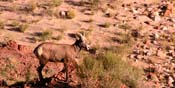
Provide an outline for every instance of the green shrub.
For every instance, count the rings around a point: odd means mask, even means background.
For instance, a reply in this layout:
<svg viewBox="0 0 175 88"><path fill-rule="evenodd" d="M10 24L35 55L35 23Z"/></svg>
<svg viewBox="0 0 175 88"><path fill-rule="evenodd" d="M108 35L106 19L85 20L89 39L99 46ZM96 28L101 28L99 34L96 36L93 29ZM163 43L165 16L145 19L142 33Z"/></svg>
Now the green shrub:
<svg viewBox="0 0 175 88"><path fill-rule="evenodd" d="M107 22L105 22L105 23L101 25L101 26L105 28L109 28L111 25L111 23Z"/></svg>
<svg viewBox="0 0 175 88"><path fill-rule="evenodd" d="M120 27L118 28L124 29L125 30L133 28L129 25L127 24L122 24L118 26Z"/></svg>
<svg viewBox="0 0 175 88"><path fill-rule="evenodd" d="M13 2L15 0L0 0L1 1Z"/></svg>
<svg viewBox="0 0 175 88"><path fill-rule="evenodd" d="M31 0L26 7L28 7L25 9L29 12L33 12L37 7L37 3L33 0Z"/></svg>
<svg viewBox="0 0 175 88"><path fill-rule="evenodd" d="M83 62L84 63L80 65L79 75L82 81L82 84L84 88L118 88L123 84L127 85L129 87L133 88L137 88L138 82L141 80L142 72L143 74L142 70L140 70L129 65L127 61L123 61L121 56L114 54L116 53L109 52L105 52L107 53L97 55L96 57L94 56L86 56L86 57ZM89 86L90 85L92 86Z"/></svg>
<svg viewBox="0 0 175 88"><path fill-rule="evenodd" d="M50 4L50 7L55 7L60 6L63 1L61 0L52 0Z"/></svg>
<svg viewBox="0 0 175 88"><path fill-rule="evenodd" d="M20 24L18 30L19 32L23 32L24 33L27 29L29 25L27 24Z"/></svg>
<svg viewBox="0 0 175 88"><path fill-rule="evenodd" d="M4 23L3 21L0 21L0 29L4 29L5 24Z"/></svg>
<svg viewBox="0 0 175 88"><path fill-rule="evenodd" d="M46 40L51 39L52 35L52 31L48 30L46 30L42 32L40 36L41 40L41 41L45 41Z"/></svg>
<svg viewBox="0 0 175 88"><path fill-rule="evenodd" d="M98 5L99 6L101 2L100 0L89 0L89 2L91 5L91 9L97 9Z"/></svg>
<svg viewBox="0 0 175 88"><path fill-rule="evenodd" d="M69 10L67 13L67 18L69 19L73 19L75 16L75 11L73 10Z"/></svg>
<svg viewBox="0 0 175 88"><path fill-rule="evenodd" d="M13 21L11 24L12 26L17 27L20 23L17 21Z"/></svg>
<svg viewBox="0 0 175 88"><path fill-rule="evenodd" d="M63 39L61 38L64 36L58 35L57 36L52 38L52 39L57 40Z"/></svg>
<svg viewBox="0 0 175 88"><path fill-rule="evenodd" d="M13 21L11 25L16 29L16 31L25 33L24 32L26 31L29 26L28 24L24 23L20 23L16 21Z"/></svg>

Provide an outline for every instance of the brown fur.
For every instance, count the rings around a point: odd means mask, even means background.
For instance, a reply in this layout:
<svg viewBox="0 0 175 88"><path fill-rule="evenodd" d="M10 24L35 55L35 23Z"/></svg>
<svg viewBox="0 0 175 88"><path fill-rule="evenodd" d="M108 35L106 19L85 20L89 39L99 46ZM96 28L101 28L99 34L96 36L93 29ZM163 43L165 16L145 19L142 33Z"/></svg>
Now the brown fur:
<svg viewBox="0 0 175 88"><path fill-rule="evenodd" d="M78 40L77 38L75 42L75 43L71 45L65 44L58 44L49 42L45 42L40 44L34 49L34 53L37 57L39 60L40 65L37 70L38 72L38 76L39 74L40 81L43 81L42 71L43 67L48 63L46 62L62 62L64 63L64 67L66 72L66 82L68 79L67 62L74 61L75 63L75 58L77 57L79 52L81 49L82 48L87 48L87 46L84 42L83 38L80 38L83 36L79 36Z"/></svg>

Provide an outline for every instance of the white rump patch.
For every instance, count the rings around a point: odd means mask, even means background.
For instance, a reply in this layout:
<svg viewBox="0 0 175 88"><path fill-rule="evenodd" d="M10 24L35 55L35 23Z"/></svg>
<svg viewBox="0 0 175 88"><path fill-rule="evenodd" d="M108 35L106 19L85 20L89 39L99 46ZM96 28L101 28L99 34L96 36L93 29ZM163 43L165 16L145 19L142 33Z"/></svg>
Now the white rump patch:
<svg viewBox="0 0 175 88"><path fill-rule="evenodd" d="M43 52L43 51L42 47L39 47L38 50L38 55L41 56Z"/></svg>

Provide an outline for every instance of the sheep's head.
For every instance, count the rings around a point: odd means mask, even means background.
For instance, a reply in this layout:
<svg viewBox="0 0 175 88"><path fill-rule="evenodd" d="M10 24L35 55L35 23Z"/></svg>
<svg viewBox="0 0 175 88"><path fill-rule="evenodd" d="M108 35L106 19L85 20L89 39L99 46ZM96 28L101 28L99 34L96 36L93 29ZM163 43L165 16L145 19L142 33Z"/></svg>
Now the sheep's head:
<svg viewBox="0 0 175 88"><path fill-rule="evenodd" d="M83 35L79 33L77 33L76 36L76 42L79 47L83 48L88 51L89 49L90 51L90 46L87 42L87 40L84 35Z"/></svg>

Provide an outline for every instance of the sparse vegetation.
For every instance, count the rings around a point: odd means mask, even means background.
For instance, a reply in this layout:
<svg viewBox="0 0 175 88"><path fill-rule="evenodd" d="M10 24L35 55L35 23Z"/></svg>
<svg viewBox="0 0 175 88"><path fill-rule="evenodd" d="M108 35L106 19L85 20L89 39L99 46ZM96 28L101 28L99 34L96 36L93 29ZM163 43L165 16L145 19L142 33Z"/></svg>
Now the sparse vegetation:
<svg viewBox="0 0 175 88"><path fill-rule="evenodd" d="M12 82L15 83L15 87L19 85L21 87L55 87L59 87L57 83L64 85L66 77L69 77L67 85L71 87L77 83L83 88L140 88L140 86L144 88L148 86L152 88L152 84L156 88L164 87L167 88L173 88L175 79L174 75L172 75L175 71L174 67L175 61L175 35L173 13L174 15L175 0L147 0L144 4L138 0L94 0L0 0L0 55L0 87L2 86L2 82L6 83L5 87L11 86ZM37 67L44 61L35 60L38 55L39 57L48 56L49 45L48 49L42 48L38 48L39 53L34 56L33 51L35 46L44 42L52 42L56 45L67 44L73 44L75 39L78 47L83 44L77 44L81 39L88 40L86 43L91 44L87 46L89 52L82 52L76 56L76 61L79 61L77 68L70 62L67 66L62 64L47 64L43 70L44 71L38 71ZM61 50L56 49L52 51L57 54L50 59L56 59L55 56L67 49L63 45ZM37 71L43 73L44 79L46 85L42 85L42 80L38 77ZM85 35L86 39L77 37L77 36L73 34L78 32ZM59 61L64 62L65 60L63 56ZM70 54L71 50L68 48L66 53ZM142 81L146 84L143 85L138 81ZM74 50L75 46L74 46L72 51L80 51L78 50L80 49ZM63 68L68 68L68 71L64 73L66 69ZM46 53L45 55L41 55L40 53ZM144 75L143 73L142 69L144 69ZM67 72L71 74L66 75ZM79 77L77 79L77 73ZM141 79L143 75L144 79Z"/></svg>
<svg viewBox="0 0 175 88"><path fill-rule="evenodd" d="M49 4L50 7L55 7L60 6L63 1L61 0L51 0L51 2Z"/></svg>
<svg viewBox="0 0 175 88"><path fill-rule="evenodd" d="M20 24L19 27L19 32L23 32L24 33L27 29L29 25L27 24Z"/></svg>
<svg viewBox="0 0 175 88"><path fill-rule="evenodd" d="M20 23L18 21L14 21L10 24L14 27L17 27Z"/></svg>
<svg viewBox="0 0 175 88"><path fill-rule="evenodd" d="M62 36L61 35L57 35L57 36L52 38L52 39L57 40L63 39L62 38Z"/></svg>
<svg viewBox="0 0 175 88"><path fill-rule="evenodd" d="M123 24L119 25L119 28L124 29L126 32L127 29L131 29L132 27L130 25L126 24Z"/></svg>
<svg viewBox="0 0 175 88"><path fill-rule="evenodd" d="M0 68L0 70L3 72L0 72L0 77L4 79L7 79L8 83L11 83L15 81L15 77L10 75L8 75L14 73L17 68L17 66L19 63L14 60L12 59L14 58L4 58L3 65L2 63L3 67Z"/></svg>
<svg viewBox="0 0 175 88"><path fill-rule="evenodd" d="M111 23L107 22L103 23L105 24L99 25L105 28L109 28L111 25Z"/></svg>
<svg viewBox="0 0 175 88"><path fill-rule="evenodd" d="M0 29L4 29L5 24L4 23L3 21L0 21Z"/></svg>
<svg viewBox="0 0 175 88"><path fill-rule="evenodd" d="M101 2L100 0L89 0L89 2L91 5L91 9L97 9L98 5L99 6Z"/></svg>
<svg viewBox="0 0 175 88"><path fill-rule="evenodd" d="M92 18L88 18L90 19L84 20L84 22L91 23L94 21Z"/></svg>
<svg viewBox="0 0 175 88"><path fill-rule="evenodd" d="M4 1L13 2L15 0L0 0L0 1Z"/></svg>
<svg viewBox="0 0 175 88"><path fill-rule="evenodd" d="M29 26L27 23L21 23L17 21L14 21L10 24L17 30L15 31L23 32L24 33L27 29Z"/></svg>
<svg viewBox="0 0 175 88"><path fill-rule="evenodd" d="M36 4L35 0L31 0L27 5L26 7L26 11L30 12L34 12L32 11L37 8L37 2Z"/></svg>
<svg viewBox="0 0 175 88"><path fill-rule="evenodd" d="M46 40L51 39L52 35L52 31L50 30L46 30L42 32L40 36L41 41L45 41Z"/></svg>
<svg viewBox="0 0 175 88"><path fill-rule="evenodd" d="M112 38L113 41L117 41L118 43L123 44L126 46L132 46L134 41L134 39L131 35L130 33L121 33L117 35L120 37L116 38Z"/></svg>
<svg viewBox="0 0 175 88"><path fill-rule="evenodd" d="M47 9L47 13L49 16L53 16L54 13L52 9Z"/></svg>
<svg viewBox="0 0 175 88"><path fill-rule="evenodd" d="M119 88L121 85L122 84L129 86L132 88L137 88L138 84L139 85L138 81L142 79L141 75L143 74L142 70L140 70L129 65L127 61L123 61L121 56L119 56L114 53L110 52L105 52L107 53L97 55L96 57L92 56L86 56L83 63L80 67L80 70L79 75L81 78L83 83L83 87L88 88ZM90 85L92 86L89 86Z"/></svg>
<svg viewBox="0 0 175 88"><path fill-rule="evenodd" d="M94 29L94 27L93 26L89 26L88 30L86 31L89 31L91 33Z"/></svg>
<svg viewBox="0 0 175 88"><path fill-rule="evenodd" d="M75 16L75 11L73 10L69 10L67 13L67 18L69 19L73 19L76 15Z"/></svg>
<svg viewBox="0 0 175 88"><path fill-rule="evenodd" d="M107 22L106 21L103 25L103 27L108 28L111 26L111 23Z"/></svg>

